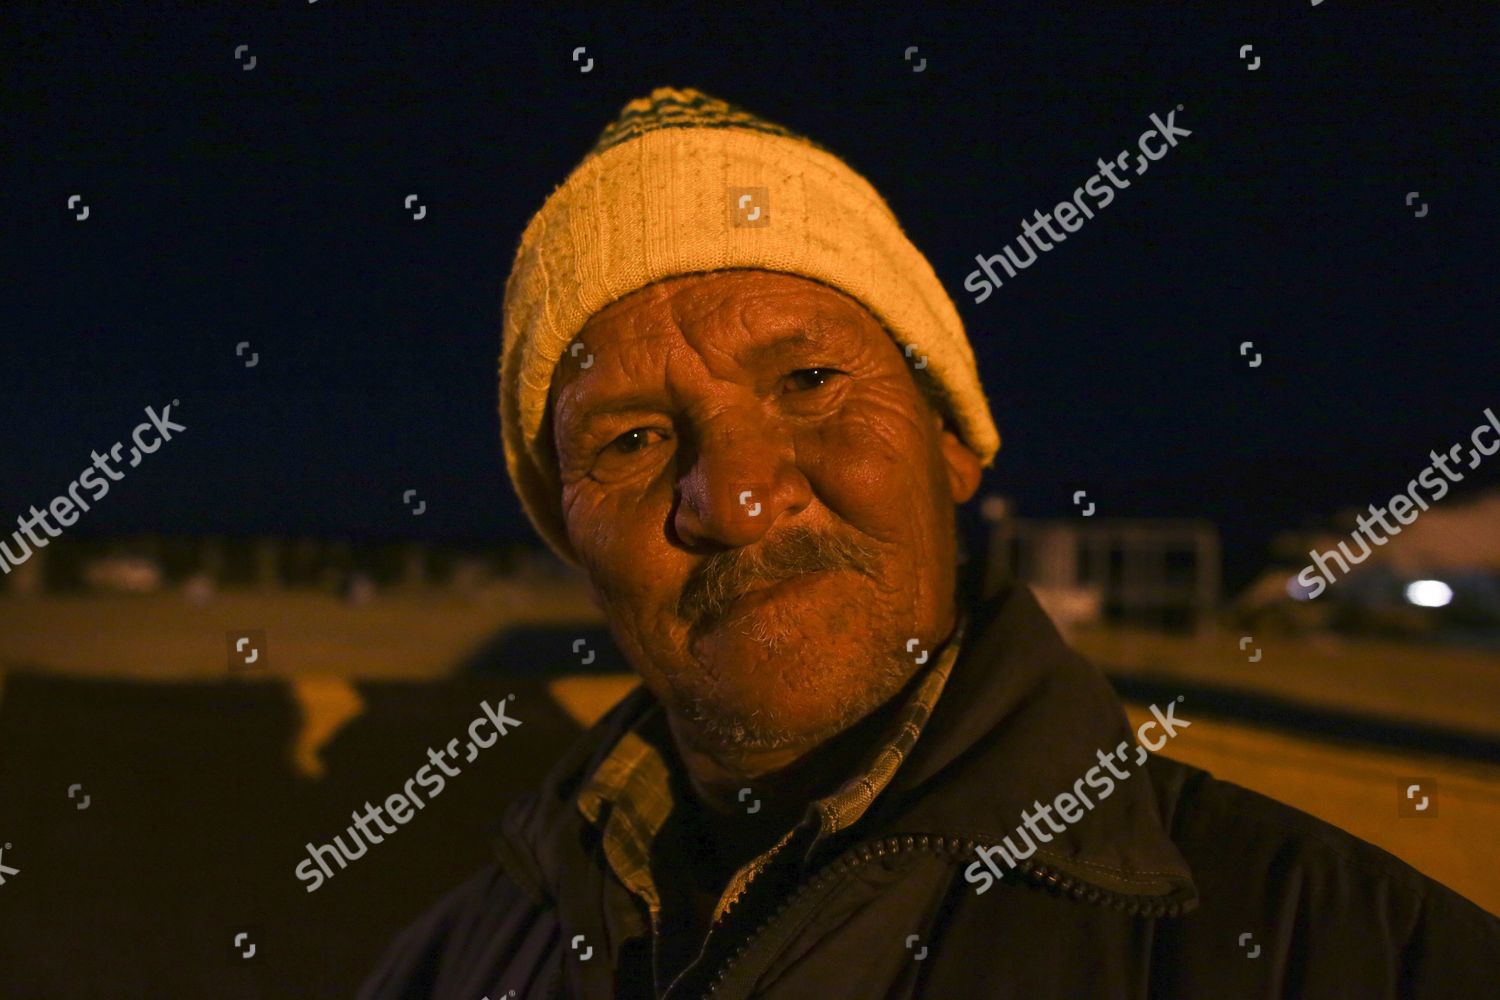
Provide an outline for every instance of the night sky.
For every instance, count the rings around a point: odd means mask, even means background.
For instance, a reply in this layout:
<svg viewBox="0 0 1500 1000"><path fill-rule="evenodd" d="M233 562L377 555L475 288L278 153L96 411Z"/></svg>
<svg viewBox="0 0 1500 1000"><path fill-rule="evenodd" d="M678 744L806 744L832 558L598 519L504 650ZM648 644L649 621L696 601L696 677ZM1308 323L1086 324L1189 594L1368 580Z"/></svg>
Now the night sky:
<svg viewBox="0 0 1500 1000"><path fill-rule="evenodd" d="M5 522L63 492L98 450L124 439L152 404L189 429L129 473L73 530L81 534L266 532L477 543L533 539L504 473L495 396L502 288L522 227L624 103L659 86L696 87L802 132L840 153L885 195L915 244L927 255L967 323L1005 445L981 489L1012 495L1024 516L1075 516L1072 491L1086 488L1102 516L1200 516L1221 525L1232 582L1264 561L1269 534L1390 496L1500 404L1500 336L1497 332L1497 15L1492 5L1257 4L1081 5L851 17L778 5L599 13L526 6L282 1L271 4L120 5L104 15L54 3L7 11L0 145L4 223L0 507ZM1082 228L979 305L962 286L977 254L998 254L1036 209L1050 209L1178 103L1177 125L1193 132ZM1500 483L1500 456L1462 485ZM401 501L409 488L427 503L418 518ZM418 222L402 203L412 193L427 210ZM1264 361L1254 369L1238 349L1247 340ZM579 45L594 62L587 74L571 57Z"/></svg>

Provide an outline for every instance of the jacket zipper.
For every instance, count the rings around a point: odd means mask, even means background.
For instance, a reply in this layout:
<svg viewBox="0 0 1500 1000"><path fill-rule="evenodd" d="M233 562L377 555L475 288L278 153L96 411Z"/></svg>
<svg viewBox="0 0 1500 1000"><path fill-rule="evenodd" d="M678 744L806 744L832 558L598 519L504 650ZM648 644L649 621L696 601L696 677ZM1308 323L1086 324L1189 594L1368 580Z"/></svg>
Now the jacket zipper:
<svg viewBox="0 0 1500 1000"><path fill-rule="evenodd" d="M962 858L981 846L992 846L976 839L924 834L892 835L854 846L792 892L738 944L734 952L722 963L709 985L705 997L711 997L719 990L732 967L765 930L810 893L826 885L828 881L872 860L906 852L919 851ZM1132 916L1162 917L1180 915L1182 902L1144 901L1139 897L1102 888L1076 879L1027 858L1016 870L1034 884L1059 891L1077 900L1110 907Z"/></svg>

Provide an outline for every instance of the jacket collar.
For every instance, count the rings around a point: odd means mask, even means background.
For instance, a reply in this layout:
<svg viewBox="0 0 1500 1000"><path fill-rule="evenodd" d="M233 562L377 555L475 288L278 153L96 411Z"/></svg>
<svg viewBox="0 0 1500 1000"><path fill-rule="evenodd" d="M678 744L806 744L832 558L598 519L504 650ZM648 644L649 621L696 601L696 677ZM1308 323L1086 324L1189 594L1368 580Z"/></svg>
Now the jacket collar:
<svg viewBox="0 0 1500 1000"><path fill-rule="evenodd" d="M1027 588L1015 584L984 600L971 602L962 646L941 695L914 748L859 826L874 835L924 833L994 845L1015 836L1024 812L1069 791L1121 744L1136 746L1123 707L1101 672L1068 647ZM1187 865L1161 825L1155 793L1133 750L1120 768L1128 773L1105 799L1094 796L1093 808L1036 851L1036 856L1077 884L1125 895L1191 903L1196 894ZM515 801L505 812L493 846L506 869L539 900L568 897L579 867L599 863L586 850L576 801L580 791L618 742L658 702L644 687L637 687L584 734L553 767L537 792Z"/></svg>
<svg viewBox="0 0 1500 1000"><path fill-rule="evenodd" d="M890 831L959 836L986 844L1021 843L1022 814L1055 802L1060 793L1081 792L1090 805L1060 832L1038 823L1053 839L1035 851L1044 864L1083 885L1123 895L1160 899L1190 908L1197 896L1187 864L1163 827L1157 796L1120 700L1100 670L1068 646L1027 587L1015 583L976 605L971 630L923 736L889 788L882 810ZM1111 781L1114 789L1105 796L1084 778L1109 774L1098 754L1111 755L1123 744L1128 750L1114 765L1128 777Z"/></svg>

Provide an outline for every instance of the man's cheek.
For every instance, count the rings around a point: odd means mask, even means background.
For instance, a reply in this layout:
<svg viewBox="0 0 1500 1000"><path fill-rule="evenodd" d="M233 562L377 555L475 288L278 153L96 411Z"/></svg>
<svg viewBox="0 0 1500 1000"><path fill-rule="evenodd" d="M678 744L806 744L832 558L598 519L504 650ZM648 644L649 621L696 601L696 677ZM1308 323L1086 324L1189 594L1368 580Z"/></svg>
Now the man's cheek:
<svg viewBox="0 0 1500 1000"><path fill-rule="evenodd" d="M590 544L616 571L630 576L640 572L643 559L660 543L665 543L665 526L669 513L670 489L661 497L654 479L626 484L615 484L597 488L587 502L585 515L591 539Z"/></svg>
<svg viewBox="0 0 1500 1000"><path fill-rule="evenodd" d="M670 589L671 572L662 562L662 552L625 523L614 519L605 511L590 526L584 567L603 602L606 617L630 636L626 643L646 650L653 642L653 623L668 610L675 607L675 594Z"/></svg>
<svg viewBox="0 0 1500 1000"><path fill-rule="evenodd" d="M899 519L915 500L914 492L925 479L927 465L920 453L921 441L906 439L887 422L855 414L819 429L813 437L798 445L798 460L819 494L835 512L852 521L858 516Z"/></svg>
<svg viewBox="0 0 1500 1000"><path fill-rule="evenodd" d="M610 493L587 481L564 489L563 510L570 541L575 551L586 566L599 566L607 568L613 560L611 550L616 546L618 529L622 527L612 511L613 502Z"/></svg>
<svg viewBox="0 0 1500 1000"><path fill-rule="evenodd" d="M570 533L576 528L575 549L591 568L605 575L622 598L638 603L661 586L663 578L657 563L667 555L666 522L669 515L670 488L663 499L652 484L642 483L640 488L595 488L577 497L569 517Z"/></svg>
<svg viewBox="0 0 1500 1000"><path fill-rule="evenodd" d="M821 423L816 430L818 439L827 447L844 450L852 458L881 461L895 467L909 465L920 449L925 451L927 444L911 401L883 385L850 398L834 417Z"/></svg>

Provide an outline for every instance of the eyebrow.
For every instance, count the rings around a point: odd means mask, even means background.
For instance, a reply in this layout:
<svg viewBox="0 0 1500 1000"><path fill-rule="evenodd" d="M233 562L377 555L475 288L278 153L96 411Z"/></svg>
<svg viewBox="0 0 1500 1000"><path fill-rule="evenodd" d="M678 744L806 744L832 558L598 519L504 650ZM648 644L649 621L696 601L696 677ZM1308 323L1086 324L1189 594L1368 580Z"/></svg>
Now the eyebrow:
<svg viewBox="0 0 1500 1000"><path fill-rule="evenodd" d="M585 423L595 418L629 413L658 410L660 405L643 395L632 393L628 395L611 397L595 405L588 406L582 413L582 419Z"/></svg>
<svg viewBox="0 0 1500 1000"><path fill-rule="evenodd" d="M594 402L587 403L581 411L576 423L579 431L586 431L589 425L596 420L604 417L635 412L656 411L661 409L659 397L632 389L620 394L612 394Z"/></svg>
<svg viewBox="0 0 1500 1000"><path fill-rule="evenodd" d="M821 341L803 329L798 329L773 341L749 348L745 353L744 359L747 364L751 365L805 349L819 346Z"/></svg>
<svg viewBox="0 0 1500 1000"><path fill-rule="evenodd" d="M772 341L753 346L744 352L744 364L752 365L802 351L826 347L829 339L825 332L831 327L841 325L819 315L808 322L800 323ZM659 412L661 408L660 397L654 393L646 393L633 389L620 393L609 394L596 401L586 403L573 427L565 430L565 436L571 438L586 435L597 420L608 416L640 412Z"/></svg>
<svg viewBox="0 0 1500 1000"><path fill-rule="evenodd" d="M592 439L600 422L612 416L630 413L662 413L661 397L654 393L647 393L631 386L621 393L613 393L596 401L586 403L586 408L579 411L576 419L563 426L558 420L558 409L555 402L549 413L549 419L556 437L555 446L561 458L562 449L592 447Z"/></svg>
<svg viewBox="0 0 1500 1000"><path fill-rule="evenodd" d="M834 329L845 329L848 325L821 314L790 328L788 332L767 343L760 344L747 350L746 361L752 363L805 350L826 348L831 340L829 332Z"/></svg>

